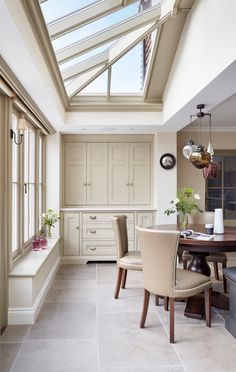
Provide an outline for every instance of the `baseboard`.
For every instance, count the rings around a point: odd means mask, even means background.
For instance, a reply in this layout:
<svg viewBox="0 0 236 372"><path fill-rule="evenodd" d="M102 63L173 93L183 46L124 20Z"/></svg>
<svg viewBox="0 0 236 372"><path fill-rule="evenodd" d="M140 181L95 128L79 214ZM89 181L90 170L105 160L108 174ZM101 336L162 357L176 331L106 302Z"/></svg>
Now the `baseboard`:
<svg viewBox="0 0 236 372"><path fill-rule="evenodd" d="M34 303L33 307L29 308L9 308L8 311L8 324L10 325L23 324L34 324L48 292L53 280L60 265L61 259L62 258L58 257L47 277L42 288L40 292Z"/></svg>

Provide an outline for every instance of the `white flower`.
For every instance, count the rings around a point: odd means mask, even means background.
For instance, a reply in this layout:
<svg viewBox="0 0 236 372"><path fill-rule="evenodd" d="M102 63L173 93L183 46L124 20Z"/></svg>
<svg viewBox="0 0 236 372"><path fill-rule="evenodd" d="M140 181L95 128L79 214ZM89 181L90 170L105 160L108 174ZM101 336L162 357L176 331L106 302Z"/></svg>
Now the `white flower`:
<svg viewBox="0 0 236 372"><path fill-rule="evenodd" d="M200 198L199 194L194 194L194 199L196 200L200 200Z"/></svg>
<svg viewBox="0 0 236 372"><path fill-rule="evenodd" d="M176 198L173 200L175 205L176 205L181 201L177 198Z"/></svg>

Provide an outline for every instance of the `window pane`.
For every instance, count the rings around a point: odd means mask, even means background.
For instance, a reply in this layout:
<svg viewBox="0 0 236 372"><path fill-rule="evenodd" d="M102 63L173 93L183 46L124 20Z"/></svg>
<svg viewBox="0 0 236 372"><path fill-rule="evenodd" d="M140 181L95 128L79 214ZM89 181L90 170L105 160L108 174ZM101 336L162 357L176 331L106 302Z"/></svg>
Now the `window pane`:
<svg viewBox="0 0 236 372"><path fill-rule="evenodd" d="M27 128L24 132L24 183L27 183L28 181L28 171L29 153L29 129Z"/></svg>
<svg viewBox="0 0 236 372"><path fill-rule="evenodd" d="M111 83L111 94L141 94L142 88L142 62L141 58L142 52L142 43L140 43L129 52L125 55L117 62L112 66Z"/></svg>
<svg viewBox="0 0 236 372"><path fill-rule="evenodd" d="M18 251L19 245L19 223L18 218L19 214L18 205L19 205L18 200L19 196L18 191L18 185L14 183L12 185L12 252L14 253Z"/></svg>
<svg viewBox="0 0 236 372"><path fill-rule="evenodd" d="M38 196L39 200L38 198L39 203L38 208L39 214L39 218L38 216L39 220L39 230L41 230L41 223L42 225L40 214L44 213L43 212L42 207L42 184L39 184L38 190L39 194Z"/></svg>
<svg viewBox="0 0 236 372"><path fill-rule="evenodd" d="M99 95L105 95L107 92L107 71L106 71L93 81L86 87L80 92L79 91L78 95L91 95L95 94Z"/></svg>
<svg viewBox="0 0 236 372"><path fill-rule="evenodd" d="M236 156L225 156L224 159L224 186L227 187L236 187Z"/></svg>
<svg viewBox="0 0 236 372"><path fill-rule="evenodd" d="M208 189L208 195L206 195L206 210L209 211L214 211L215 208L222 208L222 189L220 188L216 188L218 189Z"/></svg>
<svg viewBox="0 0 236 372"><path fill-rule="evenodd" d="M35 134L33 130L31 129L29 129L29 182L34 183L35 181Z"/></svg>
<svg viewBox="0 0 236 372"><path fill-rule="evenodd" d="M24 192L24 242L26 242L29 238L29 205L28 190L26 191L28 192ZM27 189L28 189L28 185L27 184Z"/></svg>
<svg viewBox="0 0 236 372"><path fill-rule="evenodd" d="M41 183L42 183L42 138L40 135L39 139L38 148L38 168L39 172L38 177L38 182Z"/></svg>
<svg viewBox="0 0 236 372"><path fill-rule="evenodd" d="M223 190L225 191L224 210L225 214L224 218L227 219L236 219L236 189L227 189Z"/></svg>
<svg viewBox="0 0 236 372"><path fill-rule="evenodd" d="M64 0L49 0L42 3L41 7L46 23L52 22L52 21L67 15L78 10L97 2L96 0Z"/></svg>
<svg viewBox="0 0 236 372"><path fill-rule="evenodd" d="M35 186L34 184L30 184L29 186L29 190L28 194L29 198L29 238L31 238L35 233Z"/></svg>
<svg viewBox="0 0 236 372"><path fill-rule="evenodd" d="M19 150L19 146L15 145L12 141L12 182L17 182L18 180L18 168ZM14 114L12 117L12 128L15 133L17 132L17 118Z"/></svg>

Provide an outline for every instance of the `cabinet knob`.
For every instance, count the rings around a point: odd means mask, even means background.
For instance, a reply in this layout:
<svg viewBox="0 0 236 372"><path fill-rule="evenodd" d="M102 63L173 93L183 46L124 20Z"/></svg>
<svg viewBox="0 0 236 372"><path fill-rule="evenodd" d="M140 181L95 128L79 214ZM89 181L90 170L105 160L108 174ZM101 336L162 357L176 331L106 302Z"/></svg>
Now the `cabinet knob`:
<svg viewBox="0 0 236 372"><path fill-rule="evenodd" d="M91 234L96 234L96 230L93 230L91 229L89 230Z"/></svg>
<svg viewBox="0 0 236 372"><path fill-rule="evenodd" d="M83 183L84 186L87 186L87 183Z"/></svg>
<svg viewBox="0 0 236 372"><path fill-rule="evenodd" d="M96 247L89 247L89 250L94 251L96 250Z"/></svg>
<svg viewBox="0 0 236 372"><path fill-rule="evenodd" d="M77 231L79 228L79 226L76 226Z"/></svg>
<svg viewBox="0 0 236 372"><path fill-rule="evenodd" d="M92 220L96 220L97 218L97 216L89 216L89 219Z"/></svg>
<svg viewBox="0 0 236 372"><path fill-rule="evenodd" d="M126 186L129 186L129 183L126 183Z"/></svg>
<svg viewBox="0 0 236 372"><path fill-rule="evenodd" d="M87 183L87 186L91 186L91 183Z"/></svg>
<svg viewBox="0 0 236 372"><path fill-rule="evenodd" d="M129 184L131 185L129 186L133 186L133 182Z"/></svg>

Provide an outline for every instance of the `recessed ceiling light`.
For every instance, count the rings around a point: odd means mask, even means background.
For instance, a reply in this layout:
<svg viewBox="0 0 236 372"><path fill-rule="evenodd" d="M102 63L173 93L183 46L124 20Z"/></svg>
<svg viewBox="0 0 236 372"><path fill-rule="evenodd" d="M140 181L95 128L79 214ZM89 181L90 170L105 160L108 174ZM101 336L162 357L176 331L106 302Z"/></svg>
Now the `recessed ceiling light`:
<svg viewBox="0 0 236 372"><path fill-rule="evenodd" d="M83 128L80 130L85 131L87 130L87 128Z"/></svg>
<svg viewBox="0 0 236 372"><path fill-rule="evenodd" d="M135 131L137 129L133 128L128 129L131 131Z"/></svg>

